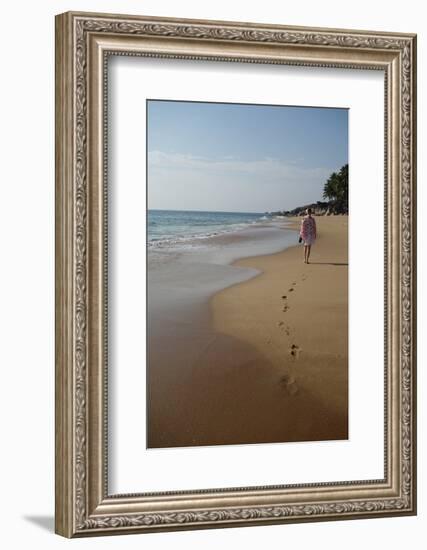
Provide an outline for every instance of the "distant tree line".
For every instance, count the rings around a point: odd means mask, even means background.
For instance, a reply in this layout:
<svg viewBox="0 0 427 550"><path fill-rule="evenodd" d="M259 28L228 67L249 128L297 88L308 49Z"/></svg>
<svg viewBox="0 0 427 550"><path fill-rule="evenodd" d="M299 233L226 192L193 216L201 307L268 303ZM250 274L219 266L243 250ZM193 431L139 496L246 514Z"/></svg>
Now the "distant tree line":
<svg viewBox="0 0 427 550"><path fill-rule="evenodd" d="M325 215L348 214L348 164L344 164L338 172L333 172L324 185L323 194L324 202L320 201L313 203L300 206L288 211L280 211L267 213L267 214L283 216L301 216L305 215L306 209L310 207L315 215Z"/></svg>
<svg viewBox="0 0 427 550"><path fill-rule="evenodd" d="M323 198L330 200L330 207L337 213L348 214L348 164L346 164L337 172L333 172L329 177L324 186Z"/></svg>

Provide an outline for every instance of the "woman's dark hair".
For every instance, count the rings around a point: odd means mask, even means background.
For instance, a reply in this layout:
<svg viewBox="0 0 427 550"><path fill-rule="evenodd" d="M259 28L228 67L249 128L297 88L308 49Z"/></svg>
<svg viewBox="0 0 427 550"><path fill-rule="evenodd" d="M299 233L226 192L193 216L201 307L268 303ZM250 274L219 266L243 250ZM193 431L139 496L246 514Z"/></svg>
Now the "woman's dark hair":
<svg viewBox="0 0 427 550"><path fill-rule="evenodd" d="M312 209L311 208L307 208L307 213L310 214L312 213Z"/></svg>

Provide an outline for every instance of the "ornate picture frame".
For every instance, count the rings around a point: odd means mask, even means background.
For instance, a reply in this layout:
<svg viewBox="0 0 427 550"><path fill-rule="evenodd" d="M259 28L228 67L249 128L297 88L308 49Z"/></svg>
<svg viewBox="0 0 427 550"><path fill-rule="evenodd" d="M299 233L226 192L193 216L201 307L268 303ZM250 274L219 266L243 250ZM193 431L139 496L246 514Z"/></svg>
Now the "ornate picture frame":
<svg viewBox="0 0 427 550"><path fill-rule="evenodd" d="M409 34L311 28L70 12L56 16L56 433L56 533L66 537L75 537L157 531L407 515L416 514L416 211L416 35ZM110 55L179 58L188 59L379 70L385 72L385 124L386 252L387 294L386 327L384 479L259 487L141 494L111 495L108 491L107 400L106 271L106 104L107 98L106 61Z"/></svg>

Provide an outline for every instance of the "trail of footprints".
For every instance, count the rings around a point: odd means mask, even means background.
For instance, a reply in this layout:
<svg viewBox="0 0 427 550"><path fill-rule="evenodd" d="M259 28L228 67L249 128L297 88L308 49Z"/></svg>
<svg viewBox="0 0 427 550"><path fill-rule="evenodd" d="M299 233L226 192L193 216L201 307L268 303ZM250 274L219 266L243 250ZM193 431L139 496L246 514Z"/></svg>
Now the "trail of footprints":
<svg viewBox="0 0 427 550"><path fill-rule="evenodd" d="M292 344L288 351L293 358L298 359L301 352L301 348L295 344ZM290 326L283 321L278 322L278 327L284 332L287 337L291 337L291 330ZM282 298L282 312L286 313L290 308L288 301L288 295L284 295L280 298ZM288 293L294 292L297 282L293 282L291 286L288 290ZM304 276L302 280L306 280Z"/></svg>
<svg viewBox="0 0 427 550"><path fill-rule="evenodd" d="M286 374L281 377L279 382L281 387L291 396L298 394L298 387L295 378L287 374ZM288 294L293 292L298 283L292 281L291 287L288 289L287 294L282 296L282 312L286 313L290 308L288 301ZM298 360L302 350L299 346L294 343L292 343L289 349L289 353L294 360ZM285 321L279 321L277 325L281 331L283 331L286 337L291 337L292 331L290 326L285 323ZM301 280L305 281L307 277L303 275Z"/></svg>

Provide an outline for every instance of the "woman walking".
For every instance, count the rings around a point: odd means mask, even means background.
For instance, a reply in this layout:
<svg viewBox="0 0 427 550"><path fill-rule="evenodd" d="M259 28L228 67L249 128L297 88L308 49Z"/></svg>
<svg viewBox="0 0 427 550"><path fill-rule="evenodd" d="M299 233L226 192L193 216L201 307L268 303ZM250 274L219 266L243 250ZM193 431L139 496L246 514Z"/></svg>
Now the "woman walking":
<svg viewBox="0 0 427 550"><path fill-rule="evenodd" d="M303 219L301 223L300 236L304 244L304 263L309 263L309 259L310 255L311 247L315 240L317 235L316 228L316 223L314 217L312 217L312 211L310 207L306 211L306 215Z"/></svg>

